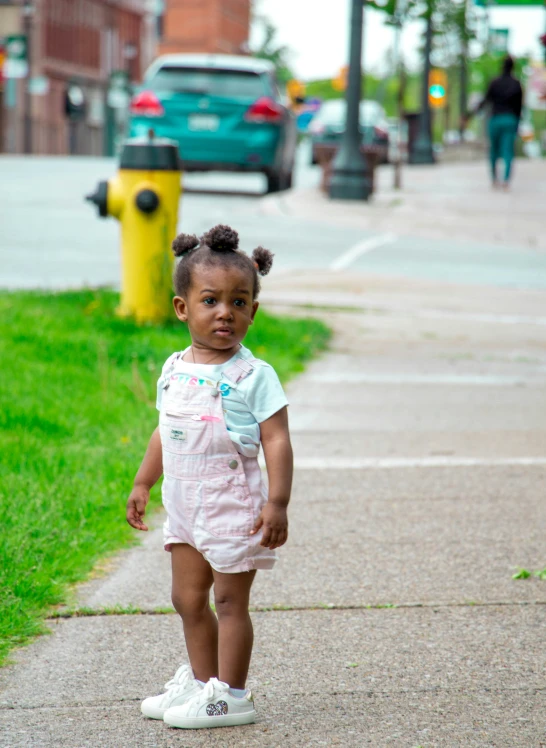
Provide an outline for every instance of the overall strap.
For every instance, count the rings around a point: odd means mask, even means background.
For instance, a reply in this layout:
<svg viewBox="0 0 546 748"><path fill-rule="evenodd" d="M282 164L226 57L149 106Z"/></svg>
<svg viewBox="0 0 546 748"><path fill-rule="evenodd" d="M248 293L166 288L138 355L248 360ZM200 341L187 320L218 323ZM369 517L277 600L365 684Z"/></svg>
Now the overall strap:
<svg viewBox="0 0 546 748"><path fill-rule="evenodd" d="M162 389L168 389L170 382L170 377L174 370L178 360L182 355L182 351L172 355L172 360L167 371L163 374L162 379Z"/></svg>
<svg viewBox="0 0 546 748"><path fill-rule="evenodd" d="M259 361L254 358L248 359L238 358L226 369L222 373L222 378L225 377L229 380L229 382L235 386L248 377L255 370L255 364Z"/></svg>

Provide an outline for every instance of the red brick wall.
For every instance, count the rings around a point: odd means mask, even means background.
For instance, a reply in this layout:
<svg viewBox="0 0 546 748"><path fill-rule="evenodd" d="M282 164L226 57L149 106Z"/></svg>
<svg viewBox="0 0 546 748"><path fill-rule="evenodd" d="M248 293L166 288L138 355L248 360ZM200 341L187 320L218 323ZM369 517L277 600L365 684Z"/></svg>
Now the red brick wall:
<svg viewBox="0 0 546 748"><path fill-rule="evenodd" d="M68 151L70 125L63 110L68 82L76 80L83 89L88 103L85 118L74 126L77 131L76 153L102 154L104 125L101 121L99 104L103 100L110 70L129 69L134 82L141 78L141 45L144 33L143 4L135 0L133 5L112 0L42 0L37 4L32 26L33 76L46 76L49 82L49 91L44 95L31 96L32 144L34 153L64 153ZM22 81L18 81L17 109L10 113L9 134L0 131L0 151L9 142L10 150L21 151L23 147L24 98ZM124 58L123 49L128 43L136 47L136 56L130 60Z"/></svg>
<svg viewBox="0 0 546 748"><path fill-rule="evenodd" d="M242 45L248 40L250 21L250 0L167 0L164 24L164 34L159 47L160 53L196 53L200 52L240 54Z"/></svg>

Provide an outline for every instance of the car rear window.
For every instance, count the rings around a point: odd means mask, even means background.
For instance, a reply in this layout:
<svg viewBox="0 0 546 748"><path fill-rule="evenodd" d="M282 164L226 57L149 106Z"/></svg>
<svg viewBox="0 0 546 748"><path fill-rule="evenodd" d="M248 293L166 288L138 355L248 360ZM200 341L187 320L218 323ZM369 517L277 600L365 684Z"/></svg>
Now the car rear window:
<svg viewBox="0 0 546 748"><path fill-rule="evenodd" d="M346 100L342 99L335 99L324 102L316 117L316 120L332 126L344 126L346 117ZM377 102L369 100L360 101L359 113L359 117L361 124L373 124L383 116L383 109Z"/></svg>
<svg viewBox="0 0 546 748"><path fill-rule="evenodd" d="M219 69L209 69L169 66L160 68L154 76L147 83L154 91L167 91L213 95L237 98L256 98L266 95L272 95L266 76L251 72Z"/></svg>

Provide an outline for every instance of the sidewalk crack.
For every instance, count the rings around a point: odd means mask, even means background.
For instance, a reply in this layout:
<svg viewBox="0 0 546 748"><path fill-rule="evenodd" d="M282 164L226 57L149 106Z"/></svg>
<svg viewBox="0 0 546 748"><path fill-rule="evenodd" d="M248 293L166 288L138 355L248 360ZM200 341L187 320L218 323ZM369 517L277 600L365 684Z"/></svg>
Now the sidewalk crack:
<svg viewBox="0 0 546 748"><path fill-rule="evenodd" d="M412 609L420 608L427 609L471 608L541 606L546 605L546 600L517 601L513 600L489 601L469 601L381 603L370 604L364 603L347 604L319 603L304 605L279 604L267 605L251 605L249 609L252 613L323 611L377 610ZM173 608L165 607L151 608L121 607L93 608L85 607L55 611L45 620L52 621L62 619L114 616L137 616L172 615L177 612Z"/></svg>

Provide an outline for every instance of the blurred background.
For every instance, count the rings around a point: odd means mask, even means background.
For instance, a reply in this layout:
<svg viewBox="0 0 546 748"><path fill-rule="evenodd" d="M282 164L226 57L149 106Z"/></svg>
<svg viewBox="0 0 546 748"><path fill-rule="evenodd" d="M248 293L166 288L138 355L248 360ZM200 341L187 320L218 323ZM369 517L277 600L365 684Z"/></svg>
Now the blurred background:
<svg viewBox="0 0 546 748"><path fill-rule="evenodd" d="M127 131L131 100L149 66L158 55L168 53L215 53L252 56L273 61L282 92L297 118L299 134L316 139L340 126L340 107L330 107L331 117L322 122L319 114L325 101L345 97L349 4L290 3L285 0L212 0L207 4L184 0L0 0L0 151L6 153L115 155ZM546 147L546 73L544 65L546 10L539 0L500 0L487 6L486 0L429 0L420 3L401 0L377 0L365 4L363 97L377 104L365 138L386 144L395 140L404 149L422 105L422 87L428 85L434 149L449 152L455 144L482 142L483 118L473 122L467 130L461 126L461 114L478 103L507 51L516 56L516 73L524 85L526 97L518 147L520 155L539 157ZM424 32L429 17L433 25L430 71L424 81Z"/></svg>

